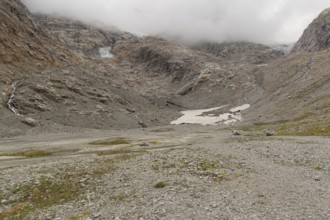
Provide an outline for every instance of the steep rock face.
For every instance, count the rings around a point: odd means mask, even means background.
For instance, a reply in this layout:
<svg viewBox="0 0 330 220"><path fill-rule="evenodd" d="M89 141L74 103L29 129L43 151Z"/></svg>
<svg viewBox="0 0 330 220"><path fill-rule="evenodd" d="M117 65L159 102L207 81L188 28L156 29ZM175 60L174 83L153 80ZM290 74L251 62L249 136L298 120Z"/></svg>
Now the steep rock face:
<svg viewBox="0 0 330 220"><path fill-rule="evenodd" d="M32 60L36 62L43 62L49 65L55 65L68 59L72 55L69 51L59 47L55 42L50 40L46 35L33 21L32 16L24 5L18 0L2 0L0 4L0 63L14 65L26 62L30 63Z"/></svg>
<svg viewBox="0 0 330 220"><path fill-rule="evenodd" d="M195 58L200 59L203 57L196 56L187 48L169 43L168 41L162 39L151 37L146 37L142 39L136 39L123 42L120 43L115 46L114 51L118 56L118 58L139 66L143 68L147 73L156 74L162 77L168 77L173 82L177 81L178 82L191 80L197 75L201 67L199 66L200 62L195 62Z"/></svg>
<svg viewBox="0 0 330 220"><path fill-rule="evenodd" d="M244 64L261 64L266 63L284 56L284 52L281 50L277 50L273 48L260 44L253 43L249 42L228 42L226 43L220 43L222 44L214 43L202 43L193 47L194 48L214 55L220 58L229 62Z"/></svg>
<svg viewBox="0 0 330 220"><path fill-rule="evenodd" d="M67 18L55 17L43 14L35 14L34 19L38 25L39 25L51 36L57 41L60 42L68 48L78 53L86 56L99 57L99 49L107 47L112 48L116 42L123 40L134 38L134 36L130 34L119 31L114 28L110 29L109 27L104 28L100 28Z"/></svg>
<svg viewBox="0 0 330 220"><path fill-rule="evenodd" d="M171 43L163 39L152 37L139 37L113 29L102 28L98 28L65 18L54 18L50 16L40 15L36 15L37 21L49 35L61 42L69 48L100 61L103 59L96 55L100 47L110 46L112 49L113 57L110 59L104 59L102 61L115 68L118 73L117 79L121 78L123 83L117 86L127 87L131 90L148 98L159 103L165 102L169 102L175 105L187 108L210 107L231 101L236 100L236 96L248 87L249 79L245 71L236 66L228 66L218 58L209 54ZM205 99L204 94L208 95L209 99ZM217 99L221 103L215 103Z"/></svg>
<svg viewBox="0 0 330 220"><path fill-rule="evenodd" d="M310 24L301 37L295 45L293 49L293 52L313 52L320 51L326 49L330 47L330 8L329 8L325 10Z"/></svg>
<svg viewBox="0 0 330 220"><path fill-rule="evenodd" d="M74 55L68 50L59 46L56 42L49 39L45 32L40 29L33 21L33 17L24 5L18 0L2 0L0 3L0 116L0 136L19 134L26 128L21 122L22 116L18 116L10 110L9 105L14 108L17 103L15 99L18 97L16 95L19 90L19 86L16 81L22 82L24 78L33 78L47 68L55 68L68 62L74 63Z"/></svg>
<svg viewBox="0 0 330 220"><path fill-rule="evenodd" d="M114 53L123 64L132 66L141 76L148 77L148 81L154 83L144 88L149 94L157 94L157 97L166 97L175 103L187 109L214 107L230 103L234 105L244 100L244 92L252 87L252 80L249 78L247 69L243 69L239 66L231 65L212 55L183 46L174 44L165 40L154 37L146 37L141 39L125 41L119 43L114 46ZM142 83L148 83L146 80Z"/></svg>

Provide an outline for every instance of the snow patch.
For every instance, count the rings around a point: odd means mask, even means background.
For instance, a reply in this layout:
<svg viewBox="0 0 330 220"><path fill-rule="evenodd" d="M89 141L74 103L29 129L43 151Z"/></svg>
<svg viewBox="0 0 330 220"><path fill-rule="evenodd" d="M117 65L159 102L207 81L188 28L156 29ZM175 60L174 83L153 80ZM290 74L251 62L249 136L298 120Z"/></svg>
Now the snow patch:
<svg viewBox="0 0 330 220"><path fill-rule="evenodd" d="M247 109L250 108L250 104L245 104L241 106L240 106L230 109L230 113L231 111L232 113L242 111Z"/></svg>
<svg viewBox="0 0 330 220"><path fill-rule="evenodd" d="M220 109L226 107L226 105L224 106L206 109L198 110L192 110L182 111L183 116L182 116L176 120L171 122L171 124L175 125L184 124L191 124L212 125L216 125L222 123L228 125L242 120L241 113L241 111L248 109L250 106L249 104L245 104L241 106L240 106L230 109L230 112L228 113L221 114L217 116L215 116L211 114L203 115L203 113L205 113Z"/></svg>
<svg viewBox="0 0 330 220"><path fill-rule="evenodd" d="M101 47L103 48L99 48L99 53L102 59L103 58L113 58L114 56L111 52L112 48L110 47Z"/></svg>

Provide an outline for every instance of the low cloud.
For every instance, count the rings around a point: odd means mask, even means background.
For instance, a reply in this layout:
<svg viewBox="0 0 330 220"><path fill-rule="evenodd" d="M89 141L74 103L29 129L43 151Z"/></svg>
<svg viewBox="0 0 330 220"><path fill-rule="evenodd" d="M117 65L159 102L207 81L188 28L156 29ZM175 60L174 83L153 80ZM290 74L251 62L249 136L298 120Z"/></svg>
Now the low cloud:
<svg viewBox="0 0 330 220"><path fill-rule="evenodd" d="M193 43L201 41L213 41L218 42L244 40L268 44L285 43L289 43L297 41L303 31L314 18L324 9L330 6L330 2L322 0L279 0L230 0L119 0L46 0L21 0L33 12L40 12L61 15L81 20L89 23L98 22L111 26L115 26L125 31L149 35L161 36L170 39L187 43Z"/></svg>

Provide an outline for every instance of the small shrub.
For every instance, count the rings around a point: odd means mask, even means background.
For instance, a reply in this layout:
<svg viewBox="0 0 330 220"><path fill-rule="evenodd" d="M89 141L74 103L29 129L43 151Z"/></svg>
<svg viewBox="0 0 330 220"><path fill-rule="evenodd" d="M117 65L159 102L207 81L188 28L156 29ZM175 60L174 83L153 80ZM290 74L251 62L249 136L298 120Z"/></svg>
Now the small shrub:
<svg viewBox="0 0 330 220"><path fill-rule="evenodd" d="M322 170L322 167L321 166L317 166L313 168L318 171Z"/></svg>
<svg viewBox="0 0 330 220"><path fill-rule="evenodd" d="M218 167L218 161L214 160L206 160L205 158L205 160L201 162L198 164L198 168L199 170L208 171L212 171L217 169Z"/></svg>
<svg viewBox="0 0 330 220"><path fill-rule="evenodd" d="M162 188L166 187L166 184L162 181L159 182L154 185L154 188Z"/></svg>

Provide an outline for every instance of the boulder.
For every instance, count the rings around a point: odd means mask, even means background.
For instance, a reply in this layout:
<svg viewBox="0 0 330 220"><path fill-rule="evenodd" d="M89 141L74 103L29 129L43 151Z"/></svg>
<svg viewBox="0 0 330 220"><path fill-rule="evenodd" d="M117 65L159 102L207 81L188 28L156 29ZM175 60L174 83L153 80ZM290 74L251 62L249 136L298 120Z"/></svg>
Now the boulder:
<svg viewBox="0 0 330 220"><path fill-rule="evenodd" d="M22 121L22 123L26 124L32 127L36 127L38 123L38 121L32 118L28 117L29 118L24 118Z"/></svg>

